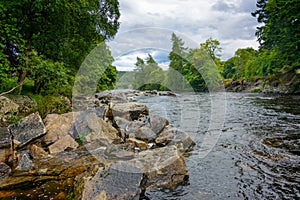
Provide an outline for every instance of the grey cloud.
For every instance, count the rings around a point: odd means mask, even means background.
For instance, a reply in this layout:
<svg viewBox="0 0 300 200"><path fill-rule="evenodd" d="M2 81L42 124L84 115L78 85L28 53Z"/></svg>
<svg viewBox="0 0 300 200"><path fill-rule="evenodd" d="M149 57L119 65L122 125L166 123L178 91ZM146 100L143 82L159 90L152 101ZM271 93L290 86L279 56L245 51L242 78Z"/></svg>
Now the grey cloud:
<svg viewBox="0 0 300 200"><path fill-rule="evenodd" d="M212 7L213 10L224 12L231 12L236 11L236 6L234 4L230 3L224 2L224 0L218 0L217 3L215 3Z"/></svg>

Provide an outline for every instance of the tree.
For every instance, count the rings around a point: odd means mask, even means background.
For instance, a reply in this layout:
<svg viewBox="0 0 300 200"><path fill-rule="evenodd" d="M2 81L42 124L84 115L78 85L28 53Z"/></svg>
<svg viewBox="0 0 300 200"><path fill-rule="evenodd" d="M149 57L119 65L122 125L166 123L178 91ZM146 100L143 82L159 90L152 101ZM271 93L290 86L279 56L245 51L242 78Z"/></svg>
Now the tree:
<svg viewBox="0 0 300 200"><path fill-rule="evenodd" d="M186 60L187 53L186 52L187 48L184 47L184 43L181 38L180 38L174 33L173 32L171 37L172 45L172 49L170 53L169 54L169 61L170 59L169 69L167 73L167 78L165 83L167 87L168 87L173 90L184 90L186 82L184 79L184 65L185 65L187 61Z"/></svg>
<svg viewBox="0 0 300 200"><path fill-rule="evenodd" d="M214 61L216 58L221 56L220 54L222 50L222 48L220 46L220 42L218 40L214 39L213 40L210 36L210 38L205 41L205 42L200 44L200 47L206 50Z"/></svg>
<svg viewBox="0 0 300 200"><path fill-rule="evenodd" d="M33 49L39 55L54 62L64 62L64 67L69 68L73 75L74 74L90 51L99 43L114 36L119 26L118 20L120 15L118 7L119 5L117 0L93 0L89 1L63 0L43 0L39 1L31 0L17 0L13 1L5 0L1 0L0 7L1 24L0 31L1 39L0 43L1 51L0 57L1 61L0 64L2 69L3 64L10 63L10 74L17 74L19 84L27 78L33 70L30 62Z"/></svg>
<svg viewBox="0 0 300 200"><path fill-rule="evenodd" d="M150 54L148 54L148 56L145 61L141 58L137 57L136 67L134 71L135 72L134 77L133 86L135 89L146 90L162 90L164 89L163 84L163 82L165 78L165 74L163 70L158 65L158 64Z"/></svg>
<svg viewBox="0 0 300 200"><path fill-rule="evenodd" d="M260 44L260 49L273 50L277 52L279 57L278 62L272 67L277 68L282 68L288 66L292 69L297 69L300 65L300 53L299 49L300 43L300 11L300 0L258 0L256 4L258 8L252 15L257 18L258 22L264 24L257 28L256 35Z"/></svg>

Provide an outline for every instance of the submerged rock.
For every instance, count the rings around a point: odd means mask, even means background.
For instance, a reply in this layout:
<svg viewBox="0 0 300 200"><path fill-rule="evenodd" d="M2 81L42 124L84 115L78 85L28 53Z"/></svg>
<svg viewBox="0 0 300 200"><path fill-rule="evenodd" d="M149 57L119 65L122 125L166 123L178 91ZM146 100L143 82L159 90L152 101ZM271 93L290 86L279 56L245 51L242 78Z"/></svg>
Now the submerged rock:
<svg viewBox="0 0 300 200"><path fill-rule="evenodd" d="M8 127L10 131L10 132L14 137L14 139L18 140L20 143L19 147L22 147L44 135L46 133L46 129L42 120L39 114L38 113L34 113L24 118L19 122L16 124L11 125Z"/></svg>

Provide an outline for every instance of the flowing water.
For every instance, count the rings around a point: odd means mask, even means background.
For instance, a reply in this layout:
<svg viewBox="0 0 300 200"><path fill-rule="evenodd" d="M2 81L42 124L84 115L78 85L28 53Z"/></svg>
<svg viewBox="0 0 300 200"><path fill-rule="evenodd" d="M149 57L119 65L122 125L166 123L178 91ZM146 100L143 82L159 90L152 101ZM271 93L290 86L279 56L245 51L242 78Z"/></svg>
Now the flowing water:
<svg viewBox="0 0 300 200"><path fill-rule="evenodd" d="M147 189L144 199L153 199L157 200L164 199L187 199L191 200L206 199L300 199L300 96L280 96L260 94L234 93L218 93L211 95L207 93L200 94L185 94L178 97L138 97L138 102L146 103L152 112L168 118L171 124L189 133L197 144L189 157L185 157L190 175L189 184L185 186L179 186L175 191L158 189ZM216 117L224 120L221 126L212 126ZM220 107L219 111L213 107ZM205 140L210 135L210 140ZM214 101L220 97L221 99Z"/></svg>

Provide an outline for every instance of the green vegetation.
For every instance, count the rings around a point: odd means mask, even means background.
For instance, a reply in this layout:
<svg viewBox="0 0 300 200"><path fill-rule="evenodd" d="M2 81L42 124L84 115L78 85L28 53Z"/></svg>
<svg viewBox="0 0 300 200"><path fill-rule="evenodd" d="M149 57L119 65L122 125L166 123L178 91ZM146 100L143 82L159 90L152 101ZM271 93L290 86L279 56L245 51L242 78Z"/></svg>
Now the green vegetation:
<svg viewBox="0 0 300 200"><path fill-rule="evenodd" d="M113 37L117 32L119 25L119 4L117 0L104 0L99 4L99 0L85 1L44 0L42 1L24 0L17 0L13 1L7 0L1 0L0 5L0 15L1 19L0 28L0 93L11 89L19 85L17 93L23 93L22 89L25 79L33 80L34 84L31 92L34 94L51 95L62 95L70 97L74 78L81 64L90 51L95 48L97 44L104 42L105 40ZM112 67L105 71L100 81L100 85L99 89L106 89L115 83L116 69ZM101 83L105 82L105 86Z"/></svg>
<svg viewBox="0 0 300 200"><path fill-rule="evenodd" d="M257 0L257 10L252 13L259 23L263 23L263 25L257 28L256 35L260 44L258 52L251 48L241 49L237 50L234 57L226 61L224 65L224 77L236 80L240 78L244 78L250 81L258 77L265 79L271 79L279 81L285 77L287 73L295 76L300 67L300 53L299 49L300 41L300 15L299 11L300 7L300 1L296 0L284 1L286 0Z"/></svg>

